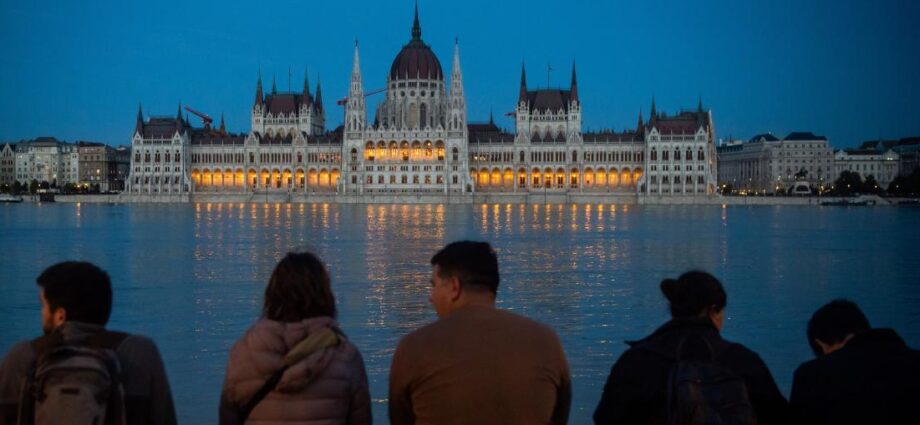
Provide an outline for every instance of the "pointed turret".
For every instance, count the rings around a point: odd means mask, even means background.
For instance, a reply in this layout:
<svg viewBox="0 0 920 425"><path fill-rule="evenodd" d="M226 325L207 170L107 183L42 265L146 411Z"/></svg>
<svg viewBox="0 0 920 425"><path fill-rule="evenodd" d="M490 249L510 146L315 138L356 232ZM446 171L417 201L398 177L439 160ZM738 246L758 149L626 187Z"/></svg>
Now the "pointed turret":
<svg viewBox="0 0 920 425"><path fill-rule="evenodd" d="M644 122L641 107L640 107L638 116L637 133L642 134L644 133Z"/></svg>
<svg viewBox="0 0 920 425"><path fill-rule="evenodd" d="M704 112L702 101L700 96L698 102L698 107L697 112L700 113Z"/></svg>
<svg viewBox="0 0 920 425"><path fill-rule="evenodd" d="M273 75L272 88L271 94L273 95L277 94L276 83L275 75L274 77Z"/></svg>
<svg viewBox="0 0 920 425"><path fill-rule="evenodd" d="M257 86L256 90L254 106L257 105L262 105L263 103L263 99L262 80L261 71L260 69L257 82Z"/></svg>
<svg viewBox="0 0 920 425"><path fill-rule="evenodd" d="M522 68L520 84L519 98L519 102L523 102L526 101L527 97L526 73L524 63L522 63Z"/></svg>
<svg viewBox="0 0 920 425"><path fill-rule="evenodd" d="M221 113L221 117L220 122L219 131L221 135L226 135L226 129L225 124L224 115L225 114Z"/></svg>
<svg viewBox="0 0 920 425"><path fill-rule="evenodd" d="M362 77L360 69L360 63L358 42L356 39L353 58L353 66L345 111L346 115L345 120L345 126L348 131L360 131L364 129L366 118L365 100L363 92L363 88Z"/></svg>
<svg viewBox="0 0 920 425"><path fill-rule="evenodd" d="M138 112L137 114L135 132L141 134L143 134L143 126L144 122L143 119L142 108L140 104L139 105Z"/></svg>
<svg viewBox="0 0 920 425"><path fill-rule="evenodd" d="M458 39L455 39L455 45L451 81L450 104L450 120L448 124L448 128L455 131L461 131L466 129L466 118L465 97L463 87L462 74L460 62L459 46Z"/></svg>
<svg viewBox="0 0 920 425"><path fill-rule="evenodd" d="M310 94L309 87L308 74L308 70L309 69L305 68L304 82L303 87L303 94L302 92L303 104L310 105L312 100Z"/></svg>
<svg viewBox="0 0 920 425"><path fill-rule="evenodd" d="M571 101L579 101L578 90L577 86L576 69L575 62L573 61L572 73L571 78L571 84L570 88L571 92Z"/></svg>
<svg viewBox="0 0 920 425"><path fill-rule="evenodd" d="M419 19L418 14L418 3L416 0L415 7L415 12L414 21L412 29L412 41L421 41L421 31Z"/></svg>
<svg viewBox="0 0 920 425"><path fill-rule="evenodd" d="M314 103L316 107L317 111L322 112L323 110L323 106L321 88L321 84L319 76L318 75L317 80L316 97Z"/></svg>
<svg viewBox="0 0 920 425"><path fill-rule="evenodd" d="M652 119L657 118L657 114L655 100L654 95L652 100L651 107L651 112L650 114Z"/></svg>
<svg viewBox="0 0 920 425"><path fill-rule="evenodd" d="M181 133L184 126L182 115L182 112L181 101L178 106L176 120L176 131L180 133Z"/></svg>

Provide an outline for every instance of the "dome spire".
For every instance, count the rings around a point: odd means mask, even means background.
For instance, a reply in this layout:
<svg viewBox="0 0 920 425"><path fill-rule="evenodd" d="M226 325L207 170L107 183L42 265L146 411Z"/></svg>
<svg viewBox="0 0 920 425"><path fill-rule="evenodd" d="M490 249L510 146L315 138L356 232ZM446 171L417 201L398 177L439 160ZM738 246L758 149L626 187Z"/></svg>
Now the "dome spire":
<svg viewBox="0 0 920 425"><path fill-rule="evenodd" d="M416 0L415 5L415 10L414 21L412 31L412 41L421 41L421 31L419 19L418 14L418 1Z"/></svg>

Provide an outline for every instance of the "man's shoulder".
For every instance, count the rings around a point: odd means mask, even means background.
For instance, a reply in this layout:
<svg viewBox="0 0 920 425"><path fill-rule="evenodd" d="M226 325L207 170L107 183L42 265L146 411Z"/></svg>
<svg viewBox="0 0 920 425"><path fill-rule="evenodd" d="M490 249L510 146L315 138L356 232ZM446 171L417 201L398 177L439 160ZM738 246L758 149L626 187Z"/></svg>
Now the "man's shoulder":
<svg viewBox="0 0 920 425"><path fill-rule="evenodd" d="M28 368L30 364L34 361L35 355L33 340L24 340L13 345L3 357L2 360L2 367L4 370Z"/></svg>

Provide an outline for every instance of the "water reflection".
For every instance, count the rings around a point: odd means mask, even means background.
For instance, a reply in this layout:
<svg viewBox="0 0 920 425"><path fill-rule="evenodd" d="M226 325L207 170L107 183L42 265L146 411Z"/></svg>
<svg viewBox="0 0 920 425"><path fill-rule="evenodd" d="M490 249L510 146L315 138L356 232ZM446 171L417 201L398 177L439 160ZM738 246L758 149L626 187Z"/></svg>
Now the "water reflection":
<svg viewBox="0 0 920 425"><path fill-rule="evenodd" d="M500 305L547 323L559 331L571 365L575 396L571 421L587 423L612 361L626 348L622 340L643 337L668 315L658 289L660 280L694 267L712 271L725 282L730 297L725 335L757 350L771 368L781 388L787 391L793 368L810 355L801 332L804 322L818 304L842 295L857 299L876 325L897 327L911 345L920 345L920 289L915 283L919 258L907 255L920 237L920 213L909 209L848 209L595 205L379 205L285 204L267 202L254 204L129 205L48 205L0 207L0 265L4 295L0 310L9 315L6 323L25 323L0 334L0 350L39 329L33 279L48 262L74 258L94 260L110 272L117 287L113 327L148 334L159 341L173 384L181 422L213 423L217 398L228 348L259 315L265 285L276 262L289 250L311 249L329 264L343 329L362 351L367 365L376 421L385 423L386 378L392 352L400 336L436 318L428 302L429 257L447 242L462 239L488 240L496 247L501 265Z"/></svg>

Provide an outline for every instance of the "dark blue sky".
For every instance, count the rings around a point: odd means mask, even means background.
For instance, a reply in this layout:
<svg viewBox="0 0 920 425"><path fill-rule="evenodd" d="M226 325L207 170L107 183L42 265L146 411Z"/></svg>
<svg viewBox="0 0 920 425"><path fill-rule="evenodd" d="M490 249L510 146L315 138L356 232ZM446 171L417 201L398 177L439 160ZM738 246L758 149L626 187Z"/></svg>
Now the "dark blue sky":
<svg viewBox="0 0 920 425"><path fill-rule="evenodd" d="M770 1L489 1L437 2L424 0L419 4L423 34L449 73L454 37L459 37L470 120L487 120L491 108L501 125L511 129L513 122L502 114L513 109L517 96L521 63L526 61L530 85L547 85L547 63L552 63L549 85L568 86L572 61L577 62L585 130L634 127L640 107L646 117L653 95L661 112L696 107L698 97L713 111L718 138L745 138L768 130L781 136L800 129L828 136L835 147L849 147L868 139L920 135L920 2L905 0L845 1L774 0ZM382 87L392 60L410 36L412 1L290 1L280 2L190 1L44 1L16 2L4 0L0 8L0 38L3 50L0 77L0 141L51 135L67 140L94 140L112 144L128 144L139 102L147 114L174 115L179 101L217 117L223 112L232 131L247 132L256 79L260 66L268 88L276 74L279 90L287 90L289 68L294 89L302 88L304 69L308 66L312 85L321 77L330 130L341 122L342 111L333 102L347 93L354 39L360 40L365 90ZM368 101L371 116L380 97Z"/></svg>

